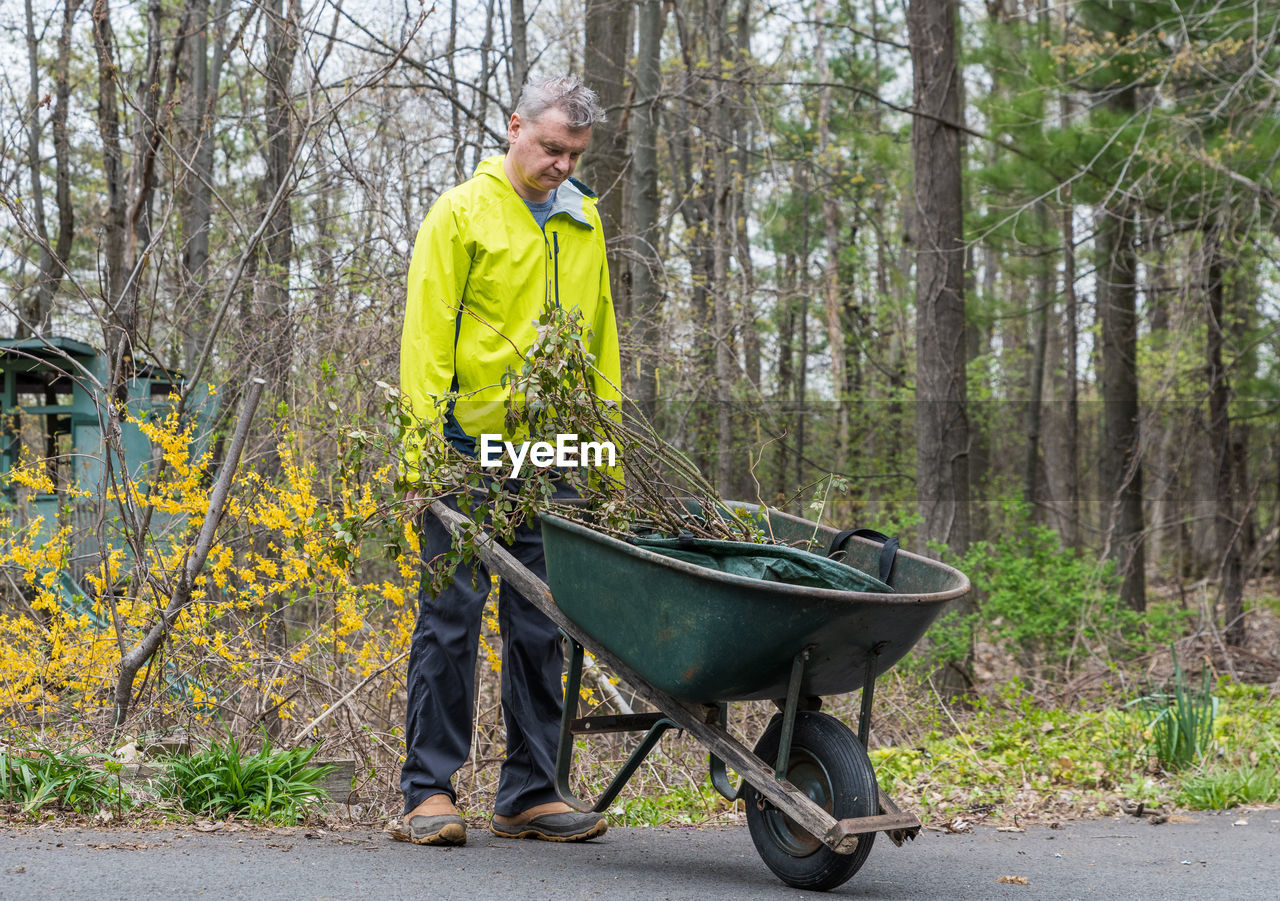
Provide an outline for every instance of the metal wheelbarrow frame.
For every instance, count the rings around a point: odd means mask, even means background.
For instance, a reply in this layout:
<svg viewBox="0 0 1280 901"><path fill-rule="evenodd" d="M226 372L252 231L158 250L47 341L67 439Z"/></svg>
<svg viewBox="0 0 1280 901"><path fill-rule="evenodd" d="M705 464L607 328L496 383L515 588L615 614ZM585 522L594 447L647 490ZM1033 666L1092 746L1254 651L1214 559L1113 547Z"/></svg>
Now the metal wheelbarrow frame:
<svg viewBox="0 0 1280 901"><path fill-rule="evenodd" d="M482 560L557 624L568 640L568 675L557 762L557 790L564 801L577 810L604 812L668 729L686 730L708 749L713 787L730 801L744 796L759 808L747 812L757 850L784 883L823 890L843 883L861 866L875 832L885 832L897 846L920 832L920 819L898 807L878 786L868 815L838 818L829 812L834 800L807 783L799 787L788 780L797 718L827 717L817 713L823 695L862 690L856 749L865 768L875 680L905 655L947 604L970 590L966 576L942 564L901 550L890 581L894 595L837 591L744 579L666 557L554 515L541 520L549 583L557 585L558 600L543 582L492 539L481 540ZM578 798L569 784L575 735L644 731L644 737L605 791L593 802ZM659 712L627 715L575 716L586 648ZM771 762L749 749L726 731L730 700L773 699L782 713L766 732ZM766 508L734 503L733 507L757 519L782 541L830 540L837 530ZM848 563L873 572L881 545L855 537L848 543ZM625 599L601 605L602 570L625 579ZM736 624L756 618L754 654L732 641ZM438 502L429 509L451 530L468 523L463 515ZM780 845L787 868L775 867L771 845ZM761 813L774 825L758 834ZM728 767L742 778L738 787L731 785ZM837 862L830 854L855 856ZM788 856L802 858L791 868Z"/></svg>

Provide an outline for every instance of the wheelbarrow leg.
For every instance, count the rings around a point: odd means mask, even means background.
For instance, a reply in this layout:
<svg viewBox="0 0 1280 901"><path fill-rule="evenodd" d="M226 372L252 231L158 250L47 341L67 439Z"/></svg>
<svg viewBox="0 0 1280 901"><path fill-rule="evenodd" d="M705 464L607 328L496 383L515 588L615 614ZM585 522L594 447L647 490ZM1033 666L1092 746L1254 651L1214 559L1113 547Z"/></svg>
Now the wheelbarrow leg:
<svg viewBox="0 0 1280 901"><path fill-rule="evenodd" d="M789 764L790 752L797 710L800 702L800 691L805 665L811 654L812 646L807 646L794 656L783 714L783 719L775 770L776 778L780 781L785 781Z"/></svg>
<svg viewBox="0 0 1280 901"><path fill-rule="evenodd" d="M736 787L731 783L725 762L712 751L709 756L710 778L715 789L726 799L732 803L741 797L744 782L740 780ZM728 707L728 701L718 705L717 719L719 728L723 731L727 731Z"/></svg>
<svg viewBox="0 0 1280 901"><path fill-rule="evenodd" d="M570 651L556 767L556 789L562 800L570 806L580 811L605 811L659 741L664 733L672 728L679 728L676 723L665 717L655 719L640 743L632 753L625 764L599 798L593 803L578 798L569 784L569 776L572 766L574 731L573 727L584 662L584 647L570 636L565 635Z"/></svg>
<svg viewBox="0 0 1280 901"><path fill-rule="evenodd" d="M882 789L878 789L878 818L882 823L891 824L895 828L884 828L883 830L893 843L899 847L908 839L914 839L921 829L920 821L914 815L904 813ZM876 667L876 649L867 654L859 722L858 738L864 749L868 749Z"/></svg>
<svg viewBox="0 0 1280 901"><path fill-rule="evenodd" d="M784 783L790 760L790 751L797 713L803 704L805 709L814 709L821 704L820 699L801 699L801 688L806 663L811 658L812 646L807 646L794 656L786 698L777 704L782 708L783 718L777 758L775 765L775 777ZM741 793L741 784L735 789L730 783L724 762L712 752L710 756L710 773L713 785L722 796L731 801L737 800ZM719 705L718 721L722 731L727 725L727 704Z"/></svg>
<svg viewBox="0 0 1280 901"><path fill-rule="evenodd" d="M868 748L870 733L871 714L873 701L876 663L876 653L868 653L867 657L860 709L858 737L864 748Z"/></svg>

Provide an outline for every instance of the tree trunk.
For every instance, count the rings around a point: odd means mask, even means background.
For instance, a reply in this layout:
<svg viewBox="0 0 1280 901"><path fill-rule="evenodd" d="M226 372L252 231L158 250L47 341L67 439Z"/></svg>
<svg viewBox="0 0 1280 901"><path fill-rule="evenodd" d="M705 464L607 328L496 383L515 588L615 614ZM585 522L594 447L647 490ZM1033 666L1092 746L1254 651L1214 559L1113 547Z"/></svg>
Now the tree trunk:
<svg viewBox="0 0 1280 901"><path fill-rule="evenodd" d="M1024 470L1024 500L1034 514L1039 500L1038 479L1040 460L1040 443L1044 409L1043 390L1048 340L1049 311L1053 304L1053 282L1052 259L1047 253L1039 261L1036 282L1036 292L1031 301L1033 326L1035 331L1031 362L1026 451ZM1039 211L1041 233L1048 233L1048 210L1041 205Z"/></svg>
<svg viewBox="0 0 1280 901"><path fill-rule="evenodd" d="M840 210L836 185L839 169L836 151L831 147L830 122L832 99L831 77L826 54L825 28L827 27L824 0L817 0L814 9L816 23L815 60L818 79L822 86L819 91L817 125L817 167L828 176L823 191L823 216L826 253L823 270L823 295L831 374L833 413L831 421L835 430L832 471L845 473L848 459L849 424L845 393L846 386L845 336L843 327L838 266Z"/></svg>
<svg viewBox="0 0 1280 901"><path fill-rule="evenodd" d="M1237 385L1252 383L1258 376L1258 347L1254 334L1258 290L1255 267L1249 266L1238 256L1233 256L1229 292L1224 297L1230 346L1235 352L1230 371L1234 373ZM1252 561L1256 555L1258 538L1256 489L1250 485L1248 452L1251 441L1253 414L1246 412L1232 424L1232 443L1238 505L1237 516L1239 527L1239 550L1244 561ZM1247 565L1243 576L1246 581L1252 575ZM1249 412L1258 409L1251 405Z"/></svg>
<svg viewBox="0 0 1280 901"><path fill-rule="evenodd" d="M583 179L600 196L597 205L607 242L610 284L616 312L620 320L627 321L632 316L628 259L618 238L622 235L627 165L629 158L628 138L630 113L627 106L626 66L632 55L634 23L634 0L586 0L585 23L584 71L607 114L606 120L595 126L590 150L583 160Z"/></svg>
<svg viewBox="0 0 1280 901"><path fill-rule="evenodd" d="M1107 526L1109 555L1122 579L1122 600L1134 610L1145 610L1145 587L1142 494L1142 471L1139 445L1137 356L1136 277L1137 262L1134 241L1133 210L1127 201L1119 199L1102 211L1098 234L1098 303L1101 326L1101 391L1104 408L1104 434L1100 468L1102 497L1108 511L1104 519Z"/></svg>
<svg viewBox="0 0 1280 901"><path fill-rule="evenodd" d="M83 0L64 0L62 25L59 35L57 65L55 72L55 106L51 119L55 156L55 200L58 210L58 232L54 255L57 261L69 261L75 233L75 213L70 194L71 170L71 151L67 123L70 100L70 63L73 26ZM63 267L59 264L53 277L59 280L65 275ZM56 294L57 283L51 285L50 304Z"/></svg>
<svg viewBox="0 0 1280 901"><path fill-rule="evenodd" d="M230 0L218 0L214 17L210 21L208 0L190 0L189 11L194 39L191 46L190 73L187 98L183 105L183 149L191 168L182 179L190 187L184 192L181 213L185 243L182 256L181 304L184 314L180 318L184 325L183 366L190 372L207 339L212 312L207 289L212 209L214 126L223 55L225 22ZM209 56L209 30L216 28L211 67Z"/></svg>
<svg viewBox="0 0 1280 901"><path fill-rule="evenodd" d="M736 232L728 216L731 177L727 142L730 134L728 103L729 89L725 83L713 82L711 92L710 138L712 142L712 215L713 265L712 300L713 304L716 413L716 489L726 496L730 492L735 469L740 462L734 452L733 427L733 393L736 365L731 295L728 275L730 251ZM708 9L711 58L721 71L732 54L727 32L727 0L713 0Z"/></svg>
<svg viewBox="0 0 1280 901"><path fill-rule="evenodd" d="M162 0L147 0L147 45L144 65L134 100L140 108L140 117L134 132L130 203L127 216L129 227L125 257L131 271L130 286L126 289L136 298L138 292L133 286L140 274L133 272L140 253L145 252L151 240L151 195L160 134L160 74L162 39ZM179 28L178 41L185 40L185 28Z"/></svg>
<svg viewBox="0 0 1280 901"><path fill-rule="evenodd" d="M448 37L446 43L446 70L449 80L449 90L456 97L462 93L456 70L457 48L458 0L450 0ZM462 114L458 103L450 104L451 143L454 169L453 178L455 182L460 183L465 180L464 168L465 150L462 128Z"/></svg>
<svg viewBox="0 0 1280 901"><path fill-rule="evenodd" d="M1244 645L1246 634L1243 601L1243 560L1241 536L1241 511L1229 406L1232 392L1223 358L1224 334L1224 283L1227 267L1217 229L1212 229L1205 235L1205 252L1207 259L1206 310L1206 373L1209 391L1209 435L1213 453L1215 477L1215 544L1220 555L1217 574L1220 580L1220 601L1225 622L1225 637L1228 644L1237 647Z"/></svg>
<svg viewBox="0 0 1280 901"><path fill-rule="evenodd" d="M510 0L510 34L511 40L510 55L509 84L511 99L511 106L513 110L518 102L521 90L528 78L527 23L523 0Z"/></svg>
<svg viewBox="0 0 1280 901"><path fill-rule="evenodd" d="M1066 425L1064 437L1064 454L1066 461L1064 476L1064 490L1067 511L1066 544L1077 551L1081 546L1080 512L1078 363L1079 343L1075 263L1074 210L1071 199L1071 185L1064 188L1064 209L1062 214L1064 315L1066 320L1065 360L1066 404ZM1068 108L1064 99L1064 120Z"/></svg>
<svg viewBox="0 0 1280 901"><path fill-rule="evenodd" d="M916 264L917 493L923 539L945 544L954 555L964 553L969 542L968 422L966 404L962 210L959 81L955 0L911 0L907 14L914 83L914 105L922 114L912 118L914 173Z"/></svg>
<svg viewBox="0 0 1280 901"><path fill-rule="evenodd" d="M693 392L699 413L690 420L693 432L691 447L713 483L723 474L719 462L719 407L721 392L717 371L720 337L717 321L716 239L718 235L715 163L719 152L715 136L717 83L700 77L702 69L699 63L707 53L718 59L718 48L709 42L707 48L698 43L698 35L676 8L674 19L682 58L682 89L676 94L680 104L674 115L685 125L672 133L672 156L678 167L681 189L677 206L685 226L686 252L692 285L688 301L693 332ZM701 26L714 36L720 0L704 11Z"/></svg>
<svg viewBox="0 0 1280 901"><path fill-rule="evenodd" d="M756 277L748 230L752 193L749 189L753 183L753 163L755 156L755 117L735 114L733 169L730 221L734 234L733 254L739 273L738 330L742 336L743 360L747 381L754 396L759 397L762 377L762 359L755 293ZM734 73L735 87L733 99L737 110L750 109L750 102L745 84L738 78L738 73L751 64L751 0L740 0L735 28L736 44L733 48L735 59ZM744 492L755 488L745 470L741 487Z"/></svg>
<svg viewBox="0 0 1280 901"><path fill-rule="evenodd" d="M64 7L64 17L58 45L58 61L55 73L57 104L51 116L56 158L56 202L59 214L59 230L55 247L47 230L41 145L43 138L41 107L48 105L49 98L40 96L38 40L31 0L25 0L24 8L29 77L28 112L28 164L31 186L31 212L34 228L39 239L37 270L34 284L25 287L17 308L16 337L27 337L34 333L47 331L53 307L53 301L66 266L74 229L74 213L70 203L66 124L69 93L68 71L71 27L79 2L68 2Z"/></svg>
<svg viewBox="0 0 1280 901"><path fill-rule="evenodd" d="M1178 459L1185 451L1186 424L1176 412L1170 415L1163 412L1167 405L1154 407L1146 428L1145 436L1148 449L1146 478L1149 520L1145 553L1160 566L1169 555L1166 550L1169 536L1176 535L1176 524L1185 518L1177 486L1179 475ZM1169 285L1178 278L1168 264L1172 252L1163 233L1167 226L1161 219L1153 218L1143 223L1142 239L1144 268L1149 282L1145 294L1149 332L1148 343L1156 360L1162 358L1180 338L1174 329L1171 313L1173 306Z"/></svg>
<svg viewBox="0 0 1280 901"><path fill-rule="evenodd" d="M473 173L484 157L484 124L488 119L490 71L491 67L490 59L493 54L494 26L494 0L486 0L485 28L480 47L480 76L475 94L478 110L475 121L470 124L475 128L476 136L472 141L473 154L470 169ZM492 64L495 69L500 63L496 62Z"/></svg>
<svg viewBox="0 0 1280 901"><path fill-rule="evenodd" d="M991 482L991 446L992 424L1003 412L1003 402L994 399L995 393L987 375L988 365L975 366L973 376L979 396L986 399L966 404L970 422L969 437L968 466L971 491L981 499L990 496L984 493ZM1002 261L998 250L990 244L979 249L977 242L971 242L965 251L965 269L964 284L967 298L975 290L978 270L976 260L981 259L982 283L980 297L994 299L997 286L997 277ZM966 322L966 366L992 353L992 326L980 319ZM973 535L987 535L991 505L981 500L970 505L970 530ZM971 306L967 309L970 316L975 312Z"/></svg>
<svg viewBox="0 0 1280 901"><path fill-rule="evenodd" d="M666 16L663 0L642 0L638 12L638 47L635 81L636 112L630 121L631 138L634 151L631 168L629 242L630 246L631 314L627 327L628 345L635 357L635 365L624 365L624 386L646 418L652 420L656 412L658 351L660 336L658 320L663 298L662 264L658 253L660 200L657 137L661 119L661 44Z"/></svg>
<svg viewBox="0 0 1280 901"><path fill-rule="evenodd" d="M795 253L788 252L782 255L778 300L776 305L778 328L775 401L776 419L783 437L776 443L774 453L776 478L775 483L775 503L779 504L793 492L789 485L789 449L794 440L794 421L792 406L794 387L794 371L797 292L797 262Z"/></svg>
<svg viewBox="0 0 1280 901"><path fill-rule="evenodd" d="M118 68L114 59L114 36L110 20L109 0L95 0L92 16L98 75L98 99L97 122L102 143L103 163L102 177L106 197L100 256L106 271L101 281L105 292L103 307L107 316L103 324L105 345L113 372L126 371L131 364L136 326L136 314L131 300L125 297L126 186L119 132L118 91L117 80Z"/></svg>
<svg viewBox="0 0 1280 901"><path fill-rule="evenodd" d="M290 82L298 42L297 25L297 1L271 0L266 8L267 26L265 77L266 85L265 108L266 137L264 151L265 172L259 186L259 201L264 211L291 174L293 145ZM258 319L260 327L257 337L264 342L257 348L262 371L267 374L269 392L278 399L285 399L293 342L293 330L289 300L289 281L293 250L291 203L287 199L276 208L263 238L261 261L257 271L259 291Z"/></svg>

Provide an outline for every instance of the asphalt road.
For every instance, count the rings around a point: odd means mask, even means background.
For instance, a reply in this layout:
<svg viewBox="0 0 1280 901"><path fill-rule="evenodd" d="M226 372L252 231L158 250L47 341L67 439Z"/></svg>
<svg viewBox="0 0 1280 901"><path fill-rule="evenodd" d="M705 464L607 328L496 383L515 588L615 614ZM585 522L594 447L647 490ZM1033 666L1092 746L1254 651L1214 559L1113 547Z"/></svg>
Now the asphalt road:
<svg viewBox="0 0 1280 901"><path fill-rule="evenodd" d="M614 828L601 840L577 846L498 839L472 826L466 848L440 849L396 843L376 832L225 829L206 834L189 828L154 831L8 828L0 831L0 899L53 898L135 899L200 895L221 898L290 899L400 898L449 899L791 899L810 897L780 884L758 858L745 828ZM1194 821L1157 825L1131 818L1067 822L1057 829L1030 827L1023 833L999 832L988 826L960 835L926 831L914 842L897 849L881 835L863 870L829 896L836 898L923 899L1269 899L1280 896L1280 809L1194 816ZM1001 883L1000 877L1022 877L1028 884Z"/></svg>

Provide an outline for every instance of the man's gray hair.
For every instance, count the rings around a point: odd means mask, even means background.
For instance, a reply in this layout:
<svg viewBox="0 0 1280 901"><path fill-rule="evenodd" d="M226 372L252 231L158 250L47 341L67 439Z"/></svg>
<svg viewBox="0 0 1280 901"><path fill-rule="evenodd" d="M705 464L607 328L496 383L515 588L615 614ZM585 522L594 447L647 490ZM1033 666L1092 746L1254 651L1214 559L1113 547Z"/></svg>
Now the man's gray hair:
<svg viewBox="0 0 1280 901"><path fill-rule="evenodd" d="M595 92L584 84L573 73L559 76L545 76L530 80L523 88L515 111L524 119L535 121L552 106L566 114L568 128L576 131L587 128L598 122L604 121L606 116Z"/></svg>

